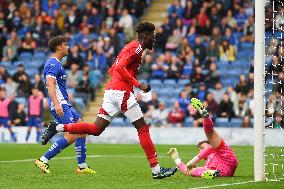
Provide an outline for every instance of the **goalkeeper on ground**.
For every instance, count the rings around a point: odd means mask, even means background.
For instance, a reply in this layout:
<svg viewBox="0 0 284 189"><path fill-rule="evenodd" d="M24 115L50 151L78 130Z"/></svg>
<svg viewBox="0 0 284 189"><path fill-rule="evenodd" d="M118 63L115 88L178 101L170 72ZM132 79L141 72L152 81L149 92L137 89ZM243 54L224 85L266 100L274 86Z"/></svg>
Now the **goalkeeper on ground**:
<svg viewBox="0 0 284 189"><path fill-rule="evenodd" d="M201 101L195 98L194 97L191 101L194 108L198 110L198 112L202 115L203 119L203 128L205 133L208 140L202 141L198 143L199 152L197 156L196 156L185 165L181 160L179 156L176 148L171 148L167 154L173 159L180 170L183 174L196 177L209 178L213 178L219 176L226 177L233 176L238 164L237 158L235 154L232 150L224 141L219 134L215 131L213 127L213 123L207 111L204 107ZM206 161L203 167L197 167L197 163L203 159Z"/></svg>

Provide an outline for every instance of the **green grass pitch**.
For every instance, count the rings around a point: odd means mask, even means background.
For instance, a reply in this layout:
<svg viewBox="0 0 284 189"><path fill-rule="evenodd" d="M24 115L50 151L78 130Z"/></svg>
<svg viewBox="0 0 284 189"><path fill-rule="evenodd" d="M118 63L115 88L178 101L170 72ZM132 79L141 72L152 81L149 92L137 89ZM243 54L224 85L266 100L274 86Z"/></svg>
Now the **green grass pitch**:
<svg viewBox="0 0 284 189"><path fill-rule="evenodd" d="M284 188L284 181L272 182L248 183L239 185L238 183L245 182L253 180L253 147L246 147L232 146L239 159L239 166L234 177L226 178L220 178L209 180L199 178L187 177L178 172L172 177L161 180L153 180L148 163L142 150L138 144L128 145L114 145L92 144L87 144L87 155L91 155L87 159L87 164L97 171L97 175L76 175L75 171L76 167L76 162L74 145L66 149L54 159L49 162L51 174L47 175L40 172L34 165L33 160L41 156L50 146L31 145L0 144L0 189L13 188L51 188L55 189L68 188L117 189L125 188L138 189L161 189L163 188L170 189L209 188L207 187L217 185L212 188L239 188L243 189L247 188L251 189L268 188ZM171 167L175 164L165 154L172 145L156 145L159 156L159 165ZM185 162L196 154L197 150L195 146L176 145L179 151L180 156ZM18 162L11 162L14 160L25 160ZM236 183L233 185L225 185ZM223 186L219 185L226 184Z"/></svg>

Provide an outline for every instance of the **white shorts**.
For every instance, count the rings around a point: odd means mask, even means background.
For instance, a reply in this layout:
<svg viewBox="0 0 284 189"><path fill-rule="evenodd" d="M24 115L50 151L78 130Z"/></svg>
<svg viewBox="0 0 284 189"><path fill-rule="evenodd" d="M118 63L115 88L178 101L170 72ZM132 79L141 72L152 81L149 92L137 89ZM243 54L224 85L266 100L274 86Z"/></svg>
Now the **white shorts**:
<svg viewBox="0 0 284 189"><path fill-rule="evenodd" d="M136 99L135 95L131 92L116 90L105 90L102 107L100 108L98 112L98 116L111 122L118 114L122 112L130 121L132 123L143 117L143 114L140 107L136 100Z"/></svg>

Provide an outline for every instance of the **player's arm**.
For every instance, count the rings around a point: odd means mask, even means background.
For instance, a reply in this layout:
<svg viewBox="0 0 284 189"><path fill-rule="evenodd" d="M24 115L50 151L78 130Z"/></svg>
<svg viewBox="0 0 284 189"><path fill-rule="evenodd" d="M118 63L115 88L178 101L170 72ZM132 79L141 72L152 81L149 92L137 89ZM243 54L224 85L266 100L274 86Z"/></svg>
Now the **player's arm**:
<svg viewBox="0 0 284 189"><path fill-rule="evenodd" d="M46 87L48 91L48 94L55 106L56 113L60 116L63 116L63 110L60 104L60 103L57 98L56 94L55 85L56 83L56 79L52 77L47 76L46 79Z"/></svg>
<svg viewBox="0 0 284 189"><path fill-rule="evenodd" d="M190 176L190 171L192 168L191 169L184 164L178 154L178 152L176 148L171 148L167 154L168 155L173 159L179 169L184 175L189 176Z"/></svg>
<svg viewBox="0 0 284 189"><path fill-rule="evenodd" d="M190 160L186 165L189 169L191 169L195 167L196 167L196 166L202 159L206 159L214 150L213 147L210 146L206 148L200 151L199 151L198 155L197 155Z"/></svg>
<svg viewBox="0 0 284 189"><path fill-rule="evenodd" d="M123 79L124 80L128 82L134 86L137 87L140 85L140 82L130 74L126 67L126 66L131 64L137 54L133 53L131 53L128 55L123 56L121 59L117 59L115 63L116 64L115 69Z"/></svg>
<svg viewBox="0 0 284 189"><path fill-rule="evenodd" d="M60 104L60 103L57 98L56 93L56 88L55 86L57 81L56 80L56 75L58 75L60 69L57 64L51 64L46 68L45 73L46 71L46 86L48 93L48 94L50 98L54 104L55 106L55 110L57 114L57 115L62 116L64 115L63 110Z"/></svg>

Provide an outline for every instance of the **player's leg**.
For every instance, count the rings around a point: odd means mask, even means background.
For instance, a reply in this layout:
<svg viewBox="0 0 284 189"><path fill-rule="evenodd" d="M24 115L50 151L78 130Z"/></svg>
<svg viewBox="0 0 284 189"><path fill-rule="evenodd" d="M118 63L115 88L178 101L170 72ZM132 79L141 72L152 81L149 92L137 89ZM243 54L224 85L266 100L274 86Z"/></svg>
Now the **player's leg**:
<svg viewBox="0 0 284 189"><path fill-rule="evenodd" d="M97 173L89 167L86 163L86 152L87 148L86 147L86 136L85 134L81 135L78 135L78 134L74 136L76 136L75 143L74 143L77 159L78 167L76 171L78 173ZM81 122L81 118L80 120L81 115L72 107L70 107L70 110L74 119L74 122Z"/></svg>
<svg viewBox="0 0 284 189"><path fill-rule="evenodd" d="M201 101L195 98L193 98L192 97L191 102L194 108L198 110L198 112L202 115L203 119L203 128L206 136L213 148L217 148L221 143L222 139L220 135L215 131L213 127L214 125L212 120L209 115L209 114L205 108L204 107Z"/></svg>
<svg viewBox="0 0 284 189"><path fill-rule="evenodd" d="M160 179L174 175L177 169L175 168L166 168L160 167L159 163L158 163L156 150L149 133L149 127L145 121L143 117L143 114L138 104L134 104L131 108L124 112L124 114L130 121L135 127L137 130L140 143L140 144L143 149L145 153L149 163L152 170L152 177L155 179Z"/></svg>
<svg viewBox="0 0 284 189"><path fill-rule="evenodd" d="M28 128L26 137L26 141L28 141L31 133L32 127L32 126L36 126L34 124L34 116L29 116L28 119Z"/></svg>
<svg viewBox="0 0 284 189"><path fill-rule="evenodd" d="M8 118L4 118L4 124L3 124L5 129L6 127L10 133L11 137L15 143L17 140L16 136L12 129L12 125L10 119Z"/></svg>

